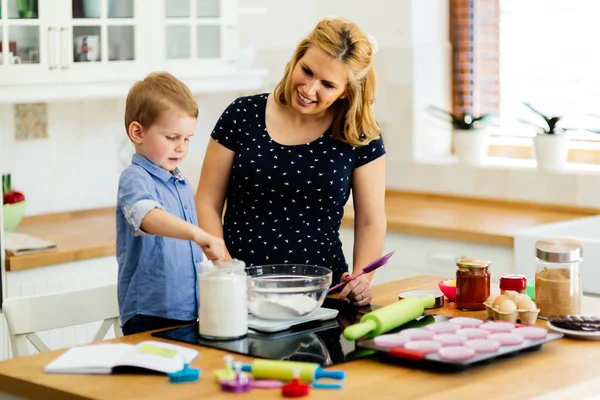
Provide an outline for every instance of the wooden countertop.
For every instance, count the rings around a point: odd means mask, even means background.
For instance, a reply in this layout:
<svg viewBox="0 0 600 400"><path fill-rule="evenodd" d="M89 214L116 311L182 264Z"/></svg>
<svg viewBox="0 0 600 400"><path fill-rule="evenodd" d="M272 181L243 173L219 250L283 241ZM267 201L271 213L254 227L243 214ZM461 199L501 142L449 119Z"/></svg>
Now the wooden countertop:
<svg viewBox="0 0 600 400"><path fill-rule="evenodd" d="M116 226L115 207L92 210L79 211L64 213L25 217L16 231L52 241L59 246L56 250L16 256L7 254L6 261L6 270L11 271L82 260L112 255L116 254Z"/></svg>
<svg viewBox="0 0 600 400"><path fill-rule="evenodd" d="M386 198L386 209L388 224L388 231L506 246L513 246L513 233L520 229L598 214L600 210L583 209L566 207L468 198L405 192L388 191ZM115 254L116 233L114 208L26 217L16 231L53 241L58 244L58 250L26 255L7 257L7 270L11 271L111 255ZM348 204L342 222L343 226L352 227L354 219L352 205Z"/></svg>
<svg viewBox="0 0 600 400"><path fill-rule="evenodd" d="M565 338L542 345L539 351L529 352L471 368L461 373L437 373L380 363L373 360L357 360L331 367L345 371L344 390L311 390L310 399L408 398L431 399L437 398L444 399L467 398L472 399L532 398L536 396L554 396L558 393L568 393L568 398L580 398L597 393L600 383L596 369L589 367L600 362L600 347L595 342ZM237 398L241 395L222 393L213 379L212 371L222 368L224 351L178 343L195 348L201 353L192 365L202 370L201 379L197 382L175 385L169 383L166 377L154 375L60 375L43 373L43 367L63 352L62 350L9 360L0 364L0 391L33 399L61 398L68 399L206 399ZM443 278L432 276L419 276L373 287L373 304L388 304L397 300L397 294L403 291L436 288L436 282ZM280 399L281 395L279 390L255 390L242 396L246 399ZM444 308L435 310L435 314L470 316L485 318L485 312L460 312L447 302ZM134 344L146 340L162 340L144 333L111 340ZM584 298L584 312L597 314L600 309L600 299ZM235 361L248 362L251 358L235 355ZM538 320L538 326L544 326L544 321Z"/></svg>
<svg viewBox="0 0 600 400"><path fill-rule="evenodd" d="M388 191L386 195L386 210L388 231L427 236L513 247L513 235L516 231L545 224L575 219L599 214L600 210L551 205L516 202L408 192ZM351 227L354 223L352 206L347 204L342 225Z"/></svg>

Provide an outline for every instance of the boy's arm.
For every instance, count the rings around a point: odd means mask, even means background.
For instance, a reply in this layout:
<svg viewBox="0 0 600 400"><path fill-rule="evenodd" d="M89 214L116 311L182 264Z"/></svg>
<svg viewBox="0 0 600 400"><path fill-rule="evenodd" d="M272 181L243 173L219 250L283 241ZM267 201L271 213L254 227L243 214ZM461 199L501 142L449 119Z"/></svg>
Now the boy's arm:
<svg viewBox="0 0 600 400"><path fill-rule="evenodd" d="M163 210L155 194L155 189L151 180L147 173L139 168L129 167L122 173L119 183L117 206L123 213L126 220L132 228L134 236L142 236L150 234L161 236L186 240L192 240L199 245L210 260L221 259L224 255L224 244L222 239L209 234L197 226L168 213Z"/></svg>
<svg viewBox="0 0 600 400"><path fill-rule="evenodd" d="M195 239L208 237L207 233L202 230L198 227L186 221L176 217L158 208L154 208L146 214L141 223L141 228L144 232L158 236L198 241Z"/></svg>
<svg viewBox="0 0 600 400"><path fill-rule="evenodd" d="M203 250L209 260L217 260L223 258L225 254L225 249L223 240L214 236L209 234L197 226L163 211L162 209L154 208L146 214L141 223L141 228L144 232L159 236L195 241Z"/></svg>

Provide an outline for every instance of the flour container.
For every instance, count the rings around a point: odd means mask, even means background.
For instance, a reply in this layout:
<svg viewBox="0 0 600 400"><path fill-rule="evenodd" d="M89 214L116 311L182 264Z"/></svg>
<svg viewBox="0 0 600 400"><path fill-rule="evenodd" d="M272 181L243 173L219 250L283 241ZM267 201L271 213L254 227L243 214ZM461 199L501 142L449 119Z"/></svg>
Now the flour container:
<svg viewBox="0 0 600 400"><path fill-rule="evenodd" d="M245 263L238 260L219 262L214 265L210 262L204 262L200 264L200 273L198 277L199 307L199 335L205 338L216 340L230 340L237 339L246 335L248 330L247 285L247 276L245 272Z"/></svg>
<svg viewBox="0 0 600 400"><path fill-rule="evenodd" d="M535 281L535 291L536 303L540 310L539 317L545 319L551 316L577 315L581 313L582 290L580 266L582 259L582 246L580 242L574 239L565 237L543 239L536 241L536 255L537 259Z"/></svg>

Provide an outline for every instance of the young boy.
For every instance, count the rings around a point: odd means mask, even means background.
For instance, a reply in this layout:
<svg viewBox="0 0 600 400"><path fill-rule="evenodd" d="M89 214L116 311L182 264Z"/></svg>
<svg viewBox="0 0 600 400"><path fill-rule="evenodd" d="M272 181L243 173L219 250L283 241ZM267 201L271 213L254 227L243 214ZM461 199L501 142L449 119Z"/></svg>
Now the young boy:
<svg viewBox="0 0 600 400"><path fill-rule="evenodd" d="M123 171L119 181L116 220L117 224L118 295L122 329L125 335L183 324L196 322L198 308L197 281L197 268L202 259L201 248L209 259L218 260L224 256L224 240L211 235L199 228L194 198L189 184L177 167L187 154L190 139L196 127L198 114L197 103L188 87L169 73L153 73L132 87L127 97L125 115L125 124L128 135L135 147L132 164Z"/></svg>

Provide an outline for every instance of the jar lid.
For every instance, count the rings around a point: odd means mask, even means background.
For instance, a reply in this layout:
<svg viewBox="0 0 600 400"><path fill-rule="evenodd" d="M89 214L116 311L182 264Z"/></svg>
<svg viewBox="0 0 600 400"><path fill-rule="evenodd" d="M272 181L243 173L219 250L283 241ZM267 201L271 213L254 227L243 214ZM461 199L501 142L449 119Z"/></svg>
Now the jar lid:
<svg viewBox="0 0 600 400"><path fill-rule="evenodd" d="M513 274L506 274L500 276L499 286L501 290L506 290L521 291L526 290L527 284L527 279L525 275Z"/></svg>
<svg viewBox="0 0 600 400"><path fill-rule="evenodd" d="M559 237L557 238L546 238L536 241L536 257L541 260L556 263L566 263L580 261L582 258L583 253L582 244L578 240L566 237Z"/></svg>
<svg viewBox="0 0 600 400"><path fill-rule="evenodd" d="M462 258L457 261L457 266L463 268L476 269L480 269L485 268L490 266L490 261L488 260L479 259L471 258Z"/></svg>

